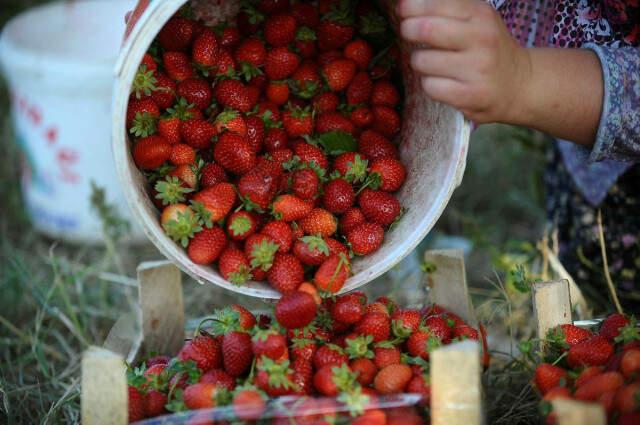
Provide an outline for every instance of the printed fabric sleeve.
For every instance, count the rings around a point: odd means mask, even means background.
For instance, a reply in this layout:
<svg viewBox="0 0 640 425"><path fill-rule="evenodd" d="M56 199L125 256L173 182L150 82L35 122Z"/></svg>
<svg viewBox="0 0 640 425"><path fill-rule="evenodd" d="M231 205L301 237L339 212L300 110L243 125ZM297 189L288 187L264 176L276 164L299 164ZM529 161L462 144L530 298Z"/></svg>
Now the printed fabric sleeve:
<svg viewBox="0 0 640 425"><path fill-rule="evenodd" d="M613 48L589 44L582 46L593 51L598 55L602 66L604 81L604 96L603 109L595 143L588 160L594 162L610 159L625 162L640 162L640 47L627 47Z"/></svg>

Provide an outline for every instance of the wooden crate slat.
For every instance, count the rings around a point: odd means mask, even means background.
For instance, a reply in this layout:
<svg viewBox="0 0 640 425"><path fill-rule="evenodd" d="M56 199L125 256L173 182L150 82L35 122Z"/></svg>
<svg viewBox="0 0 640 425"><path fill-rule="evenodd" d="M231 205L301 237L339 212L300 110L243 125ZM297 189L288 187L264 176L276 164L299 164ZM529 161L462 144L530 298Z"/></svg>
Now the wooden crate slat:
<svg viewBox="0 0 640 425"><path fill-rule="evenodd" d="M596 403L588 403L572 400L557 399L552 401L553 408L553 412L555 412L557 425L606 425L607 421L605 412L602 406Z"/></svg>
<svg viewBox="0 0 640 425"><path fill-rule="evenodd" d="M82 424L87 425L128 425L128 395L126 377L126 366L122 357L108 350L97 347L90 347L83 355L82 361L81 396L81 408Z"/></svg>
<svg viewBox="0 0 640 425"><path fill-rule="evenodd" d="M537 333L541 341L540 348L544 352L546 345L543 340L550 329L562 324L571 324L572 320L571 301L568 280L558 280L560 281L542 282L537 282L533 284L533 300L534 314L537 325Z"/></svg>

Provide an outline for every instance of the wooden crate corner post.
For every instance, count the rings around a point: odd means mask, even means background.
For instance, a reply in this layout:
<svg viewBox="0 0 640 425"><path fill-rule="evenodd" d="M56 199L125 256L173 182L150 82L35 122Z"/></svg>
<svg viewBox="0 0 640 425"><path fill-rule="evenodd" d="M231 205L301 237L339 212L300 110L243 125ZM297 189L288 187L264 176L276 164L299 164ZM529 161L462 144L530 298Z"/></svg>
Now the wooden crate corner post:
<svg viewBox="0 0 640 425"><path fill-rule="evenodd" d="M122 357L108 350L97 347L90 347L82 356L81 401L81 409L82 425L128 425L128 394L126 376L126 365Z"/></svg>
<svg viewBox="0 0 640 425"><path fill-rule="evenodd" d="M557 399L552 401L553 411L556 416L556 421L558 425L607 425L607 420L605 410L599 403L587 403L574 400Z"/></svg>
<svg viewBox="0 0 640 425"><path fill-rule="evenodd" d="M571 302L569 284L567 280L559 280L548 282L537 282L533 284L533 306L541 352L545 352L546 346L544 340L549 330L561 324L572 324L572 319Z"/></svg>
<svg viewBox="0 0 640 425"><path fill-rule="evenodd" d="M430 354L431 372L431 424L436 425L480 425L484 423L483 406L483 395L481 378L482 372L480 349L478 342L470 340L466 340L437 349Z"/></svg>

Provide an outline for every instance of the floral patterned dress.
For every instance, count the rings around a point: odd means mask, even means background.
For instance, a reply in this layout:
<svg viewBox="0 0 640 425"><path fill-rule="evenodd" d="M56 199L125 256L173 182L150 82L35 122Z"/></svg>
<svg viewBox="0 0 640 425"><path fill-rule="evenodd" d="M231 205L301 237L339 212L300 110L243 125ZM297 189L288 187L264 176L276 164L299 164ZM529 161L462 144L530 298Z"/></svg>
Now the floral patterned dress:
<svg viewBox="0 0 640 425"><path fill-rule="evenodd" d="M489 0L502 15L508 27L521 44L529 46L548 46L562 48L585 48L593 50L598 56L602 65L605 84L605 96L601 120L594 146L591 150L565 141L558 141L548 149L548 168L545 178L547 190L547 208L550 225L558 230L561 260L586 293L597 305L610 308L609 295L605 281L598 237L597 214L598 208L602 211L604 231L611 274L622 302L629 312L640 313L640 163L640 106L640 0Z"/></svg>

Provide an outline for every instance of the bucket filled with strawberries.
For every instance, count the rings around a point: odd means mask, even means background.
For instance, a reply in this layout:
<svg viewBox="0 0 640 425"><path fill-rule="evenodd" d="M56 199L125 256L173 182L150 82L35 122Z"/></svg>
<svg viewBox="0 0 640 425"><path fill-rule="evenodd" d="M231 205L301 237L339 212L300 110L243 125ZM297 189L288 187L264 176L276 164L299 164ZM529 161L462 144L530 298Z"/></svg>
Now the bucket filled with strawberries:
<svg viewBox="0 0 640 425"><path fill-rule="evenodd" d="M412 251L432 227L446 205L464 170L469 127L459 112L429 100L419 89L420 79L411 72L406 61L411 47L396 37L392 3L348 0L292 1L287 0L201 1L142 2L129 18L129 33L121 59L114 103L114 152L127 197L151 240L168 257L200 281L208 281L248 295L275 299L308 283L323 292L335 294L354 289L381 275Z"/></svg>

